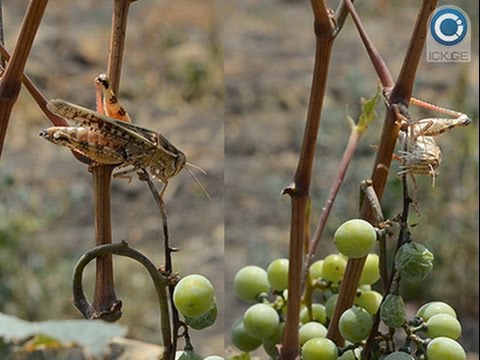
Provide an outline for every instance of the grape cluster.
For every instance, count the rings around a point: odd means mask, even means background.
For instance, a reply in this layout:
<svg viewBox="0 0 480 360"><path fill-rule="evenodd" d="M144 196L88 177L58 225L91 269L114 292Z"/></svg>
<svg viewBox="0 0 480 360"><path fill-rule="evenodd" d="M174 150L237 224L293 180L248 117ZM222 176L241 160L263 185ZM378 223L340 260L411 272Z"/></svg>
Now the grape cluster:
<svg viewBox="0 0 480 360"><path fill-rule="evenodd" d="M464 350L456 341L461 334L461 326L452 307L442 302L431 302L421 307L413 319L407 319L403 298L395 290L385 296L371 288L380 279L379 256L373 252L377 239L377 232L373 226L361 219L352 219L342 224L335 233L334 240L338 253L331 254L313 263L309 269L308 284L313 295L308 299L304 298L300 309L298 333L302 360L359 360L372 330L375 316L379 316L381 322L391 330L384 334L378 333L374 340L373 359L392 360L438 359L459 360L467 359ZM238 271L233 282L236 295L251 305L233 326L231 334L232 343L239 350L248 353L261 347L273 359L277 359L279 346L282 340L287 315L288 259L274 259L266 269L256 266L246 266ZM341 315L338 326L340 333L347 343L346 347L340 348L325 336L337 302L339 286L343 279L348 259L366 257L353 306ZM395 268L400 278L409 281L419 281L425 278L432 269L433 255L421 244L407 242L398 251L395 258ZM395 351L391 349L393 329L403 328L406 335L404 344Z"/></svg>

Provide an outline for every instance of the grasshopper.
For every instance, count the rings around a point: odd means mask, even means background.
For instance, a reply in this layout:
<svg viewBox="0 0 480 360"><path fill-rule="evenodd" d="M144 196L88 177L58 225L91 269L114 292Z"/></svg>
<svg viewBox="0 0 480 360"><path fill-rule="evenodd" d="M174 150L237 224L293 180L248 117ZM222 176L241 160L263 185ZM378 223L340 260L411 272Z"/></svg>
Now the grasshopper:
<svg viewBox="0 0 480 360"><path fill-rule="evenodd" d="M432 185L434 186L436 177L438 176L438 168L441 164L442 158L441 150L434 138L448 130L456 127L469 125L472 121L466 114L441 107L419 99L412 97L409 103L419 106L451 116L451 118L430 118L413 121L399 112L401 111L396 111L397 116L401 122L401 130L399 134L399 138L402 149L399 153L398 158L401 164L400 168L399 175L410 174L414 180L414 175L428 175L432 177Z"/></svg>
<svg viewBox="0 0 480 360"><path fill-rule="evenodd" d="M163 194L169 179L179 173L187 164L185 154L177 148L163 135L131 123L130 117L111 90L106 75L102 74L96 78L97 100L98 112L83 107L60 99L50 100L47 104L47 108L52 112L68 120L76 122L80 126L72 127L51 127L40 132L40 136L57 145L65 146L89 158L96 164L111 164L125 169L114 173L114 177L127 178L131 179L132 174L146 168L152 175L162 182L164 186L161 193ZM189 171L197 181L199 180Z"/></svg>

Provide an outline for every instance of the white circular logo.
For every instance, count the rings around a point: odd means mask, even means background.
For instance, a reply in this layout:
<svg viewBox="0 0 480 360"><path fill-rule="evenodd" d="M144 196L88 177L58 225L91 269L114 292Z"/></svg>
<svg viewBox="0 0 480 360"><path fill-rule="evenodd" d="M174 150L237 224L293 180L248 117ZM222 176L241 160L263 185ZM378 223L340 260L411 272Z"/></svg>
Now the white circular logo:
<svg viewBox="0 0 480 360"><path fill-rule="evenodd" d="M451 46L459 44L466 36L468 29L468 24L466 15L458 8L449 6L445 6L436 10L430 21L430 31L435 41L444 46Z"/></svg>

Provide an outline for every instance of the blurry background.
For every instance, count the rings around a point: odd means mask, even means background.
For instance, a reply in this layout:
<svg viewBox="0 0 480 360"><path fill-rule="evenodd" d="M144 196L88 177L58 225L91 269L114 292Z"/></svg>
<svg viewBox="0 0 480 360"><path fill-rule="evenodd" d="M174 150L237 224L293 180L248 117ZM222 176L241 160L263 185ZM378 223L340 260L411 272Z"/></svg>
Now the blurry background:
<svg viewBox="0 0 480 360"><path fill-rule="evenodd" d="M309 1L245 1L227 1L225 8L225 63L226 161L225 165L226 243L226 308L230 309L226 321L226 330L249 306L234 297L232 286L233 275L244 265L253 264L266 268L273 259L287 256L290 218L290 198L279 193L290 182L295 170L304 127L312 74L314 50L313 17ZM454 306L463 325L463 336L460 340L470 354L470 359L478 359L478 92L478 42L478 2L459 1L454 4L464 9L472 20L472 63L427 63L423 57L419 67L414 93L418 97L468 114L474 122L467 128L456 128L437 137L443 153L443 160L434 189L430 177L417 177L420 218L412 210L410 223L419 225L411 229L414 239L426 245L435 255L434 269L423 283L403 289L410 311L416 311L419 305L431 300L446 301ZM352 22L349 18L334 45L319 136L311 191L312 201L312 228L316 223L347 141L350 132L345 115L358 116L360 97L371 97L376 91L377 79ZM419 8L418 1L378 1L356 1L358 11L372 40L386 62L394 78L398 75ZM358 215L359 182L370 176L375 155L371 145L377 145L384 115L384 105L380 104L377 110L379 115L363 137L331 215L316 258L323 258L334 250L332 236L335 229L344 221ZM393 217L402 209L400 180L393 173L398 171L398 163L394 163L384 198L383 209L386 216ZM410 108L414 118L438 116L422 109ZM441 0L439 6L449 3Z"/></svg>
<svg viewBox="0 0 480 360"><path fill-rule="evenodd" d="M205 331L192 331L193 342L198 352L204 356L223 353L223 238L223 164L224 160L222 6L214 0L183 0L179 1L138 1L132 4L127 29L126 47L119 96L136 124L161 132L186 154L189 161L206 170L208 175L197 174L212 198L210 202L186 170L170 181L166 196L171 243L182 251L174 255L174 268L183 276L192 273L202 274L212 281L217 292L219 314L216 324ZM14 108L0 165L0 311L29 320L80 318L80 314L71 303L71 278L74 265L83 252L94 246L94 232L91 178L86 166L76 161L68 150L46 142L37 135L41 129L51 126L23 88L20 97ZM25 70L48 98L61 98L94 109L94 78L106 69L110 33L111 1L80 1L51 0L48 6ZM158 209L146 184L134 179L130 185L125 180L112 180L112 221L114 242L126 239L131 246L143 252L159 266L163 263L161 223ZM123 302L123 316L119 323L128 326L130 337L156 343L160 341L158 305L155 290L148 275L140 265L128 259L117 257L114 261L117 295ZM28 1L5 2L3 9L7 49L12 51ZM84 283L91 300L94 266L90 265Z"/></svg>

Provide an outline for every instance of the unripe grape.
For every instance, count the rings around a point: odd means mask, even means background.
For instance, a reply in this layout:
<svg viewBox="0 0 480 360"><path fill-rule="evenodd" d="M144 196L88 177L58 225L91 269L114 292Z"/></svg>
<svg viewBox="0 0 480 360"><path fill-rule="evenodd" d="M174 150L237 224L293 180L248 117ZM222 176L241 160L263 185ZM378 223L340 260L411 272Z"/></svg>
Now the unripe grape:
<svg viewBox="0 0 480 360"><path fill-rule="evenodd" d="M267 269L267 275L269 283L274 290L281 291L287 289L288 285L288 275L289 259L277 259L270 263Z"/></svg>
<svg viewBox="0 0 480 360"><path fill-rule="evenodd" d="M408 242L401 246L395 257L395 267L403 279L413 282L418 282L424 279L432 269L434 256L426 247L421 244L413 242Z"/></svg>
<svg viewBox="0 0 480 360"><path fill-rule="evenodd" d="M309 270L311 278L314 279L318 279L323 277L323 266L324 260L318 260L311 265Z"/></svg>
<svg viewBox="0 0 480 360"><path fill-rule="evenodd" d="M365 310L361 308L355 306L351 308L346 310L341 316L339 320L339 330L344 339L353 343L358 343L363 340L368 336L372 326L372 322L371 315Z"/></svg>
<svg viewBox="0 0 480 360"><path fill-rule="evenodd" d="M366 221L361 219L353 219L343 223L335 232L334 239L335 244L339 252L350 258L360 258L366 256L374 247L376 243L376 232L374 227Z"/></svg>
<svg viewBox="0 0 480 360"><path fill-rule="evenodd" d="M339 294L334 294L327 299L325 307L326 307L326 315L328 319L331 319L333 315L336 306L338 295Z"/></svg>
<svg viewBox="0 0 480 360"><path fill-rule="evenodd" d="M431 338L443 337L447 337L455 340L459 338L462 330L461 325L457 319L449 315L445 314L436 314L431 317L426 323L428 330L426 331L426 335Z"/></svg>
<svg viewBox="0 0 480 360"><path fill-rule="evenodd" d="M272 357L275 360L278 356L278 351L276 345L281 343L285 326L285 322L281 322L277 328L273 335L263 341L263 347L266 353Z"/></svg>
<svg viewBox="0 0 480 360"><path fill-rule="evenodd" d="M335 283L341 281L345 272L347 261L345 258L338 254L331 254L325 258L322 269L323 277L324 279Z"/></svg>
<svg viewBox="0 0 480 360"><path fill-rule="evenodd" d="M211 355L207 357L203 360L224 360L224 358L216 355Z"/></svg>
<svg viewBox="0 0 480 360"><path fill-rule="evenodd" d="M233 345L241 351L245 352L249 352L253 351L262 345L262 341L254 338L247 333L244 327L243 318L239 318L235 323L232 328L231 334L231 338Z"/></svg>
<svg viewBox="0 0 480 360"><path fill-rule="evenodd" d="M369 314L373 316L377 312L383 298L381 294L375 291L369 290L371 291L361 291L360 295L356 296L354 300L354 305L365 309Z"/></svg>
<svg viewBox="0 0 480 360"><path fill-rule="evenodd" d="M214 324L217 317L217 308L215 303L207 312L199 316L195 317L184 316L185 324L192 328L196 330L201 330L206 328Z"/></svg>
<svg viewBox="0 0 480 360"><path fill-rule="evenodd" d="M363 285L360 285L358 288L358 290L364 291L368 291L372 290L371 285L367 284Z"/></svg>
<svg viewBox="0 0 480 360"><path fill-rule="evenodd" d="M404 302L401 296L393 294L388 294L385 300L381 306L380 313L380 317L383 322L388 326L392 328L396 328L401 326L404 324L406 315Z"/></svg>
<svg viewBox="0 0 480 360"><path fill-rule="evenodd" d="M380 279L379 264L379 256L375 254L368 254L361 276L360 281L360 285L373 284Z"/></svg>
<svg viewBox="0 0 480 360"><path fill-rule="evenodd" d="M424 321L428 321L431 317L437 314L447 314L455 318L457 318L456 312L451 306L443 302L436 301L430 302L425 304L418 310L416 315L424 319Z"/></svg>
<svg viewBox="0 0 480 360"><path fill-rule="evenodd" d="M353 350L349 350L345 352L339 357L338 356L338 360L361 360L361 353L362 349L361 348L357 348Z"/></svg>
<svg viewBox="0 0 480 360"><path fill-rule="evenodd" d="M311 339L319 337L323 338L326 337L327 331L327 329L321 324L317 322L308 322L300 327L299 332L299 338L300 346L301 346L307 341Z"/></svg>
<svg viewBox="0 0 480 360"><path fill-rule="evenodd" d="M257 339L263 340L273 335L277 328L279 324L279 317L277 313L271 306L264 304L254 304L245 312L243 321L245 329L249 335Z"/></svg>
<svg viewBox="0 0 480 360"><path fill-rule="evenodd" d="M258 266L250 265L244 267L237 272L234 279L234 289L237 296L244 301L251 303L256 302L258 295L265 292L268 292L270 288L266 271Z"/></svg>
<svg viewBox="0 0 480 360"><path fill-rule="evenodd" d="M312 304L312 313L313 319L309 318L308 308L305 307L301 310L300 315L300 322L304 324L311 321L316 321L322 324L325 324L327 316L326 315L326 309L324 305L320 304Z"/></svg>
<svg viewBox="0 0 480 360"><path fill-rule="evenodd" d="M458 342L449 338L443 337L439 337L434 339L428 343L426 353L428 360L466 360L466 354L464 350Z"/></svg>
<svg viewBox="0 0 480 360"><path fill-rule="evenodd" d="M307 341L302 347L302 360L320 360L318 359L327 360L338 360L338 349L334 342L328 339L324 338L314 338Z"/></svg>
<svg viewBox="0 0 480 360"><path fill-rule="evenodd" d="M386 360L415 360L411 355L404 352L398 351L388 355L383 359Z"/></svg>
<svg viewBox="0 0 480 360"><path fill-rule="evenodd" d="M200 316L208 311L215 303L215 295L213 286L208 279L200 275L193 274L185 277L179 281L175 287L173 297L174 303L179 312L186 316L193 317Z"/></svg>

